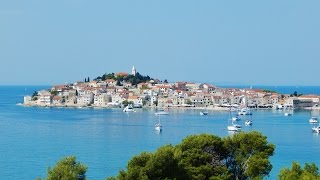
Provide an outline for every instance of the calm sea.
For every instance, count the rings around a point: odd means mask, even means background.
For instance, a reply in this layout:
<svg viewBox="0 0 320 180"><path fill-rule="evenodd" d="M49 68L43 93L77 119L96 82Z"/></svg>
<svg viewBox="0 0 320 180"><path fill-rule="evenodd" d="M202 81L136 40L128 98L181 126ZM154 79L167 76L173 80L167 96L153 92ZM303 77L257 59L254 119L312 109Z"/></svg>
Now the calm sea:
<svg viewBox="0 0 320 180"><path fill-rule="evenodd" d="M129 114L123 113L121 109L87 109L41 108L16 106L23 101L23 96L31 94L36 90L48 87L0 86L0 174L1 179L33 179L46 176L47 167L52 166L63 156L74 155L82 162L89 166L87 178L101 180L108 176L115 175L120 169L124 169L128 160L133 156L143 151L153 151L164 144L177 144L188 135L203 133L211 133L221 136L230 136L226 130L228 113L209 111L209 116L199 116L199 110L188 110L170 111L170 115L162 117L163 130L161 134L154 131L154 125L157 121L154 111L140 109L135 113ZM254 111L253 119L254 123L252 127L243 127L244 131L258 130L268 137L268 140L276 145L276 151L272 159L273 169L269 179L274 179L282 167L291 165L291 161L306 162L315 162L320 167L320 136L311 132L311 126L308 121L310 115L309 111L295 111L293 116L285 117L283 111L265 110ZM313 112L314 116L319 116L319 112ZM307 87L302 88L309 92ZM290 92L296 91L293 88Z"/></svg>

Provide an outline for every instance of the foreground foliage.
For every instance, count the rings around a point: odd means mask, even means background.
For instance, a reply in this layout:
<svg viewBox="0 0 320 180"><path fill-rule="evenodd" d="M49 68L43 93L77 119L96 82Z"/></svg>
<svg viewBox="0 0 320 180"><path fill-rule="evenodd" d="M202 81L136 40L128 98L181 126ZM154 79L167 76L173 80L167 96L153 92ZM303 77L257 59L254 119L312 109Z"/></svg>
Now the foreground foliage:
<svg viewBox="0 0 320 180"><path fill-rule="evenodd" d="M316 180L320 180L320 175L318 169L318 168L314 163L310 164L306 163L304 168L301 168L301 167L298 163L294 162L293 161L291 169L287 168L282 169L280 172L279 177L278 175L279 180Z"/></svg>
<svg viewBox="0 0 320 180"><path fill-rule="evenodd" d="M86 179L86 175L87 167L83 164L79 162L76 161L76 157L72 156L70 156L60 160L53 168L48 167L48 174L46 180L84 180Z"/></svg>
<svg viewBox="0 0 320 180"><path fill-rule="evenodd" d="M258 132L250 132L248 133L240 133L230 137L222 138L213 135L205 134L188 136L179 144L175 146L167 145L159 148L156 152L152 153L144 152L132 158L128 163L127 170L121 170L117 176L108 179L130 180L139 179L149 180L166 179L200 180L205 179L236 179L240 180L251 179L261 179L269 174L272 168L269 158L274 152L274 145L267 142L267 138Z"/></svg>

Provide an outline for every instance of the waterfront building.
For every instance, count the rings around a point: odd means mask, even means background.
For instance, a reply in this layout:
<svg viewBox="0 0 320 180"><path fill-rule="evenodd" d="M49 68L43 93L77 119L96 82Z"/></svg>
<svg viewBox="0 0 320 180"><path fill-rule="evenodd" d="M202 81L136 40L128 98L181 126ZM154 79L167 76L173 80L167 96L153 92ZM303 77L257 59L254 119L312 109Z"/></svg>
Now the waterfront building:
<svg viewBox="0 0 320 180"><path fill-rule="evenodd" d="M89 105L93 103L94 99L94 94L92 93L89 94L81 95L77 97L77 104L83 106Z"/></svg>
<svg viewBox="0 0 320 180"><path fill-rule="evenodd" d="M58 96L54 96L52 99L52 104L56 106L57 106L61 105L62 101L62 98Z"/></svg>
<svg viewBox="0 0 320 180"><path fill-rule="evenodd" d="M39 104L44 105L51 105L52 101L52 97L51 93L47 92L49 91L44 92L46 91L42 91L41 94L38 99Z"/></svg>
<svg viewBox="0 0 320 180"><path fill-rule="evenodd" d="M103 94L98 94L94 95L94 106L100 106L102 107L107 105L107 103L111 102L111 97L106 94L107 93L101 93Z"/></svg>
<svg viewBox="0 0 320 180"><path fill-rule="evenodd" d="M28 105L31 104L32 100L32 97L30 96L24 96L24 104Z"/></svg>

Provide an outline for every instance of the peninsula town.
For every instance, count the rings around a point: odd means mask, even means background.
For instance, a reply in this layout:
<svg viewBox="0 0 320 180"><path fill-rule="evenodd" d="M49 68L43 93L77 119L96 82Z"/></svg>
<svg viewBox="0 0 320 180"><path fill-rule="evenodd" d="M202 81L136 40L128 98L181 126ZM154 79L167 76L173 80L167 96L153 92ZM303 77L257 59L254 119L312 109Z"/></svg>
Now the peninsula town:
<svg viewBox="0 0 320 180"><path fill-rule="evenodd" d="M166 79L163 81L139 74L133 66L131 74L124 72L105 74L92 80L87 77L84 81L54 86L50 89L37 91L30 95L24 97L24 106L59 107L95 107L106 108L123 107L131 103L136 108L146 107L171 108L200 108L224 110L232 107L236 108L241 106L245 106L251 108L307 108L318 107L320 96L316 95L300 95L296 93L290 94L280 94L269 90L246 88L248 89L230 88L221 88L214 85L205 83L183 82L168 83Z"/></svg>

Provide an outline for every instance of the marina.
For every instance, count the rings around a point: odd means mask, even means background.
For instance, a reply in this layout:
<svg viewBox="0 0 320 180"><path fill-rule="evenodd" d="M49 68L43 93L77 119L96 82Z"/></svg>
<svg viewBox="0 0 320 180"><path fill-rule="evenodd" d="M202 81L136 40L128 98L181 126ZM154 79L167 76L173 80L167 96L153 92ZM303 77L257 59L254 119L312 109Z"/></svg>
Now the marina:
<svg viewBox="0 0 320 180"><path fill-rule="evenodd" d="M27 92L23 88L17 87L1 88L4 93L0 95L2 100L0 104L0 124L2 128L0 132L2 139L0 143L0 153L2 154L0 176L6 179L32 179L45 176L47 167L52 166L62 157L69 155L75 155L82 162L88 165L89 169L87 174L89 179L100 179L117 174L119 170L126 168L126 164L133 156L145 151L153 151L166 144L177 144L188 135L204 133L214 134L222 137L231 136L234 132L227 131L229 112L208 110L208 116L198 116L201 110L187 109L168 109L170 115L161 116L162 132L155 130L155 125L159 120L155 114L156 110L150 109L135 109L136 113L124 113L121 108L112 109L76 108L53 108L25 107L16 105ZM275 179L281 168L290 166L293 160L301 163L312 162L319 164L320 134L312 132L313 124L309 124L310 112L306 110L294 110L294 115L285 118L283 110L268 109L270 110L252 110L254 125L245 127L245 121L251 117L243 115L243 119L236 123L242 126L241 132L259 131L268 137L268 141L274 143L276 147L275 155L271 157L273 168L268 179ZM312 115L319 118L319 111L314 110ZM30 91L38 87L29 87Z"/></svg>

